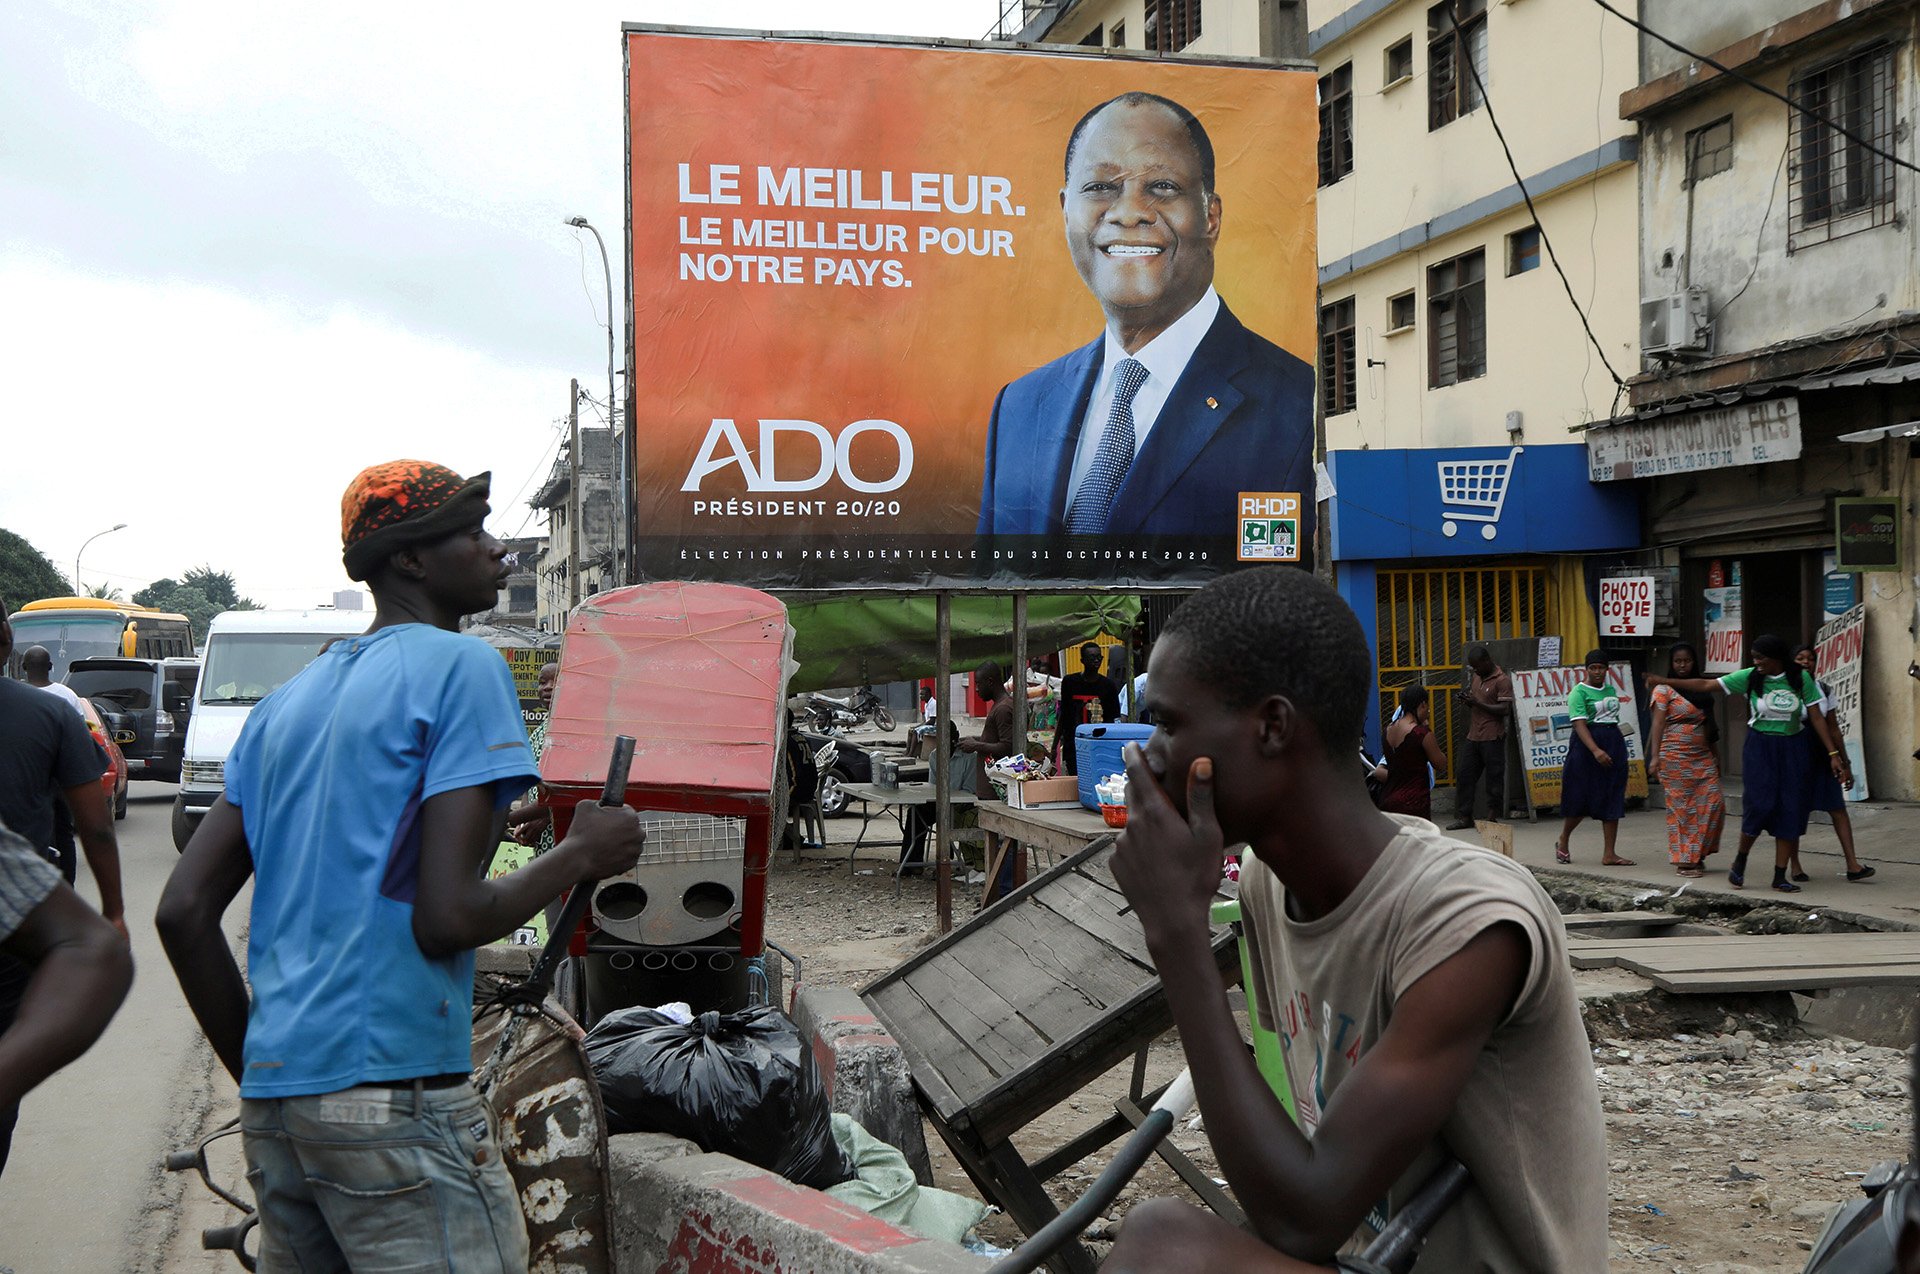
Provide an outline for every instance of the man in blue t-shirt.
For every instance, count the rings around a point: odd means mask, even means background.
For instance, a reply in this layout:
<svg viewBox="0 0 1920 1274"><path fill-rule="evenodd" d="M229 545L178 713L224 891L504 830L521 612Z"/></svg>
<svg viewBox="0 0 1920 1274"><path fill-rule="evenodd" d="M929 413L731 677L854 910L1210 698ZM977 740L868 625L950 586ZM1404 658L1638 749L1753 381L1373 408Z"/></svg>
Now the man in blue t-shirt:
<svg viewBox="0 0 1920 1274"><path fill-rule="evenodd" d="M465 480L440 465L401 460L362 471L342 500L346 573L372 588L377 610L367 633L338 642L254 709L226 764L225 789L186 848L162 896L156 923L190 1005L222 1062L240 1083L246 1159L259 1206L262 1268L523 1271L529 1258L523 1218L485 1105L469 1082L474 948L509 934L573 883L630 870L644 843L635 811L582 804L565 841L515 873L489 880L484 871L512 800L537 778L509 668L490 646L457 632L460 616L492 608L506 575L503 545L486 531L488 474ZM250 875L254 880L247 959L248 990L220 928L221 917Z"/></svg>

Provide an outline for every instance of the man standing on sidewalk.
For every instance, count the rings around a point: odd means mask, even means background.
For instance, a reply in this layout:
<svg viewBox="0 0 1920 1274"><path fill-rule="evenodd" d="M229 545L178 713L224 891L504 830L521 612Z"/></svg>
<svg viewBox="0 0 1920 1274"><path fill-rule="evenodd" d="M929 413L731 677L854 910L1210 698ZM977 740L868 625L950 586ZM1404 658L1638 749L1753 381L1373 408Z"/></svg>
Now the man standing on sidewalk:
<svg viewBox="0 0 1920 1274"><path fill-rule="evenodd" d="M488 474L465 480L441 465L399 460L363 471L348 488L342 507L344 561L348 577L369 583L377 608L368 632L336 643L253 710L226 763L225 792L205 816L164 890L156 922L189 1003L223 1064L240 1082L245 1154L260 1213L260 1264L268 1270L443 1269L479 1274L525 1271L529 1252L520 1204L498 1147L491 1113L469 1081L474 947L508 935L572 884L630 869L644 844L636 812L582 803L566 839L516 872L485 878L511 802L537 779L509 667L489 645L458 633L460 616L492 608L507 574L502 543L486 532ZM245 983L219 921L250 875L254 881Z"/></svg>
<svg viewBox="0 0 1920 1274"><path fill-rule="evenodd" d="M126 938L118 851L111 811L100 781L108 761L89 733L81 716L56 698L23 682L0 677L0 823L25 839L34 851L55 865L56 809L62 798L68 804L99 891L102 914ZM0 1032L12 1022L28 990L33 967L0 952ZM5 1163L18 1113L18 1103L0 1098L0 1166ZM12 654L12 631L0 605L0 664ZM71 884L73 868L70 863L59 870Z"/></svg>
<svg viewBox="0 0 1920 1274"><path fill-rule="evenodd" d="M1457 771L1455 821L1446 826L1448 831L1472 828L1476 793L1483 773L1486 777L1488 818L1496 820L1506 818L1505 785L1507 734L1513 710L1513 692L1508 674L1495 664L1485 646L1474 646L1468 654L1469 683L1461 692L1469 708L1469 723Z"/></svg>

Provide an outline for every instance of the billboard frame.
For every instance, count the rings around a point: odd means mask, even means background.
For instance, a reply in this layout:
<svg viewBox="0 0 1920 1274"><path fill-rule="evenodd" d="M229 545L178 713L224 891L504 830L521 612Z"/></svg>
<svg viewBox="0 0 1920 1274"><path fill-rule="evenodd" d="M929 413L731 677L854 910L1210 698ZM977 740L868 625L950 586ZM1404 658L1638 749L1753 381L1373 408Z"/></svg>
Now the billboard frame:
<svg viewBox="0 0 1920 1274"><path fill-rule="evenodd" d="M1305 58L1270 58L1229 55L1165 55L1144 51L1042 43L805 30L735 28L637 22L621 23L623 263L625 274L625 345L626 383L622 396L627 425L622 441L622 460L629 478L621 497L627 559L623 584L638 584L638 441L635 427L637 403L637 357L634 301L633 144L633 109L629 35L653 35L684 38L798 42L853 46L967 50L1138 63L1224 67L1319 74L1317 64ZM1075 591L1075 586L1055 581L943 584L937 591L948 594L1021 596ZM1271 565L1313 570L1324 576L1327 569L1327 504L1302 491L1301 498L1317 506L1312 547L1299 561ZM814 595L855 594L893 595L916 587L780 585L774 593ZM1139 594L1191 594L1203 585L1205 580L1126 585L1124 592ZM1326 462L1323 408L1317 391L1312 397L1315 469ZM1096 580L1084 580L1078 588L1101 588ZM1261 564L1240 562L1234 568L1244 569ZM1316 281L1314 303L1317 311L1320 289Z"/></svg>

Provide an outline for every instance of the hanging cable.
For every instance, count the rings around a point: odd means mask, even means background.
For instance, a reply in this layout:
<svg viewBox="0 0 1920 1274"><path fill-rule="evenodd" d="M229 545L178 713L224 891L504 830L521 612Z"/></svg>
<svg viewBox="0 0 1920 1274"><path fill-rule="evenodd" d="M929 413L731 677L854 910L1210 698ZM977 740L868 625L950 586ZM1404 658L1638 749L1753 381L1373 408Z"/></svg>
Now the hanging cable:
<svg viewBox="0 0 1920 1274"><path fill-rule="evenodd" d="M1587 338L1616 387L1615 410L1625 382L1612 365L1573 289L1559 259L1495 114L1471 48L1462 48L1460 58L1467 66L1514 180L1524 200L1548 257L1561 281L1568 300L1579 319ZM1456 31L1463 21L1458 0L1449 0Z"/></svg>
<svg viewBox="0 0 1920 1274"><path fill-rule="evenodd" d="M1616 8L1606 0L1592 0L1601 8L1647 36L1686 56L1787 105L1792 110L1874 155L1909 171L1920 173L1920 167L1872 144L1863 137L1805 105L1709 56L1689 49Z"/></svg>

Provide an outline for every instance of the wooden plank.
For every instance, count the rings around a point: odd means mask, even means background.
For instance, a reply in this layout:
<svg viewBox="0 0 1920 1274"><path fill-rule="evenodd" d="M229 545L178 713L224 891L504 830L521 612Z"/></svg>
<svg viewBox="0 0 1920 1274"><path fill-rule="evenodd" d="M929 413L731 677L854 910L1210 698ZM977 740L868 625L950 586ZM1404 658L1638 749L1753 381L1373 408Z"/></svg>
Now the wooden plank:
<svg viewBox="0 0 1920 1274"><path fill-rule="evenodd" d="M999 1076L1015 1073L1046 1052L1049 1041L1024 1020L993 986L955 960L936 961L915 971L905 982L959 1035L965 1038Z"/></svg>
<svg viewBox="0 0 1920 1274"><path fill-rule="evenodd" d="M1716 970L1754 970L1846 965L1883 965L1920 962L1920 949L1878 951L1866 950L1822 954L1818 956L1740 955L1717 956L1711 952L1667 953L1659 958L1623 956L1619 960L1619 967L1648 974Z"/></svg>
<svg viewBox="0 0 1920 1274"><path fill-rule="evenodd" d="M1103 1010L1112 1010L1155 979L1151 969L1034 899L1007 915L992 931L1017 949L1022 963L1005 970L1010 976L1031 978L1035 970L1045 970L1059 987L1077 988Z"/></svg>
<svg viewBox="0 0 1920 1274"><path fill-rule="evenodd" d="M966 1039L956 1034L910 985L902 983L890 989L882 1001L890 1028L897 1041L904 1043L910 1039L932 1067L963 1101L970 1101L974 1096L991 1088L999 1079Z"/></svg>
<svg viewBox="0 0 1920 1274"><path fill-rule="evenodd" d="M1658 963L1700 955L1713 961L1731 961L1723 968L1772 962L1781 964L1844 963L1863 953L1920 953L1920 934L1900 933L1651 938L1569 942L1569 957L1574 969L1590 969L1629 964Z"/></svg>
<svg viewBox="0 0 1920 1274"><path fill-rule="evenodd" d="M1081 864L1077 869L1077 873L1111 891L1124 896L1124 892L1114 876L1111 868L1112 853L1108 852L1096 856Z"/></svg>
<svg viewBox="0 0 1920 1274"><path fill-rule="evenodd" d="M1683 972L1655 974L1653 980L1660 989L1678 993L1721 993L1778 990L1809 990L1848 986L1920 984L1920 962L1900 965L1841 965L1780 969Z"/></svg>
<svg viewBox="0 0 1920 1274"><path fill-rule="evenodd" d="M1632 925L1646 927L1662 927L1682 923L1683 918L1671 913L1647 911L1624 911L1607 913L1578 913L1562 916L1565 926L1570 934L1583 930L1607 928L1624 925Z"/></svg>
<svg viewBox="0 0 1920 1274"><path fill-rule="evenodd" d="M1036 902L1124 953L1139 963L1143 969L1151 970L1153 965L1142 928L1136 916L1118 914L1126 904L1121 896L1099 886L1075 873L1070 873L1037 898Z"/></svg>

